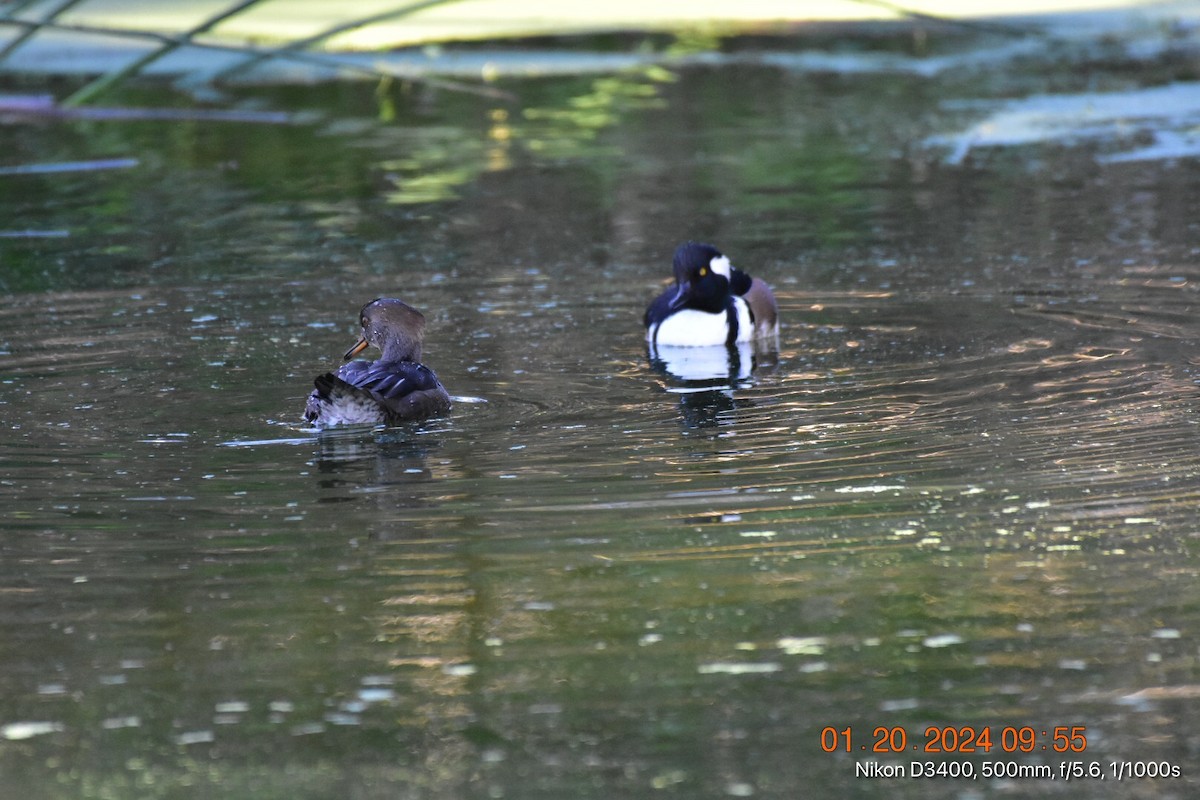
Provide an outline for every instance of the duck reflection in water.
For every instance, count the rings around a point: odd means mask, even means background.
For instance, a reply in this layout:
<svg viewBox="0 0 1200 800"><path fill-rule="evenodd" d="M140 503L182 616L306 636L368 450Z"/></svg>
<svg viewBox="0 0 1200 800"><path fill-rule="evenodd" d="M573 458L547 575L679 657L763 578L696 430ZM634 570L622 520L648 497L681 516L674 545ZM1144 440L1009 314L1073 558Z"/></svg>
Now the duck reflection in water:
<svg viewBox="0 0 1200 800"><path fill-rule="evenodd" d="M447 429L438 424L426 422L411 426L375 429L345 427L324 431L313 440L316 446L310 463L315 503L323 505L347 504L355 509L344 512L364 516L370 522L354 529L353 537L360 542L398 541L430 535L430 525L442 524L428 509L436 509L442 502L442 491L436 488L443 479L456 472L456 468L443 451Z"/></svg>
<svg viewBox="0 0 1200 800"><path fill-rule="evenodd" d="M691 426L714 424L716 413L734 408L733 390L747 383L760 361L774 362L778 354L778 313L773 291L767 283L732 266L730 259L710 244L688 241L676 248L673 261L674 282L649 305L644 315L650 365L681 384L669 390L681 393L685 417Z"/></svg>
<svg viewBox="0 0 1200 800"><path fill-rule="evenodd" d="M365 436L363 431L346 428L328 432L317 438L313 462L316 477L322 490L319 502L364 502L388 493L388 487L403 487L435 478L429 459L441 449L443 442L437 431L421 429L407 430L398 429L376 430ZM386 497L387 507L396 508L398 496ZM371 491L363 492L364 487L371 487ZM338 492L341 488L346 488L345 494Z"/></svg>

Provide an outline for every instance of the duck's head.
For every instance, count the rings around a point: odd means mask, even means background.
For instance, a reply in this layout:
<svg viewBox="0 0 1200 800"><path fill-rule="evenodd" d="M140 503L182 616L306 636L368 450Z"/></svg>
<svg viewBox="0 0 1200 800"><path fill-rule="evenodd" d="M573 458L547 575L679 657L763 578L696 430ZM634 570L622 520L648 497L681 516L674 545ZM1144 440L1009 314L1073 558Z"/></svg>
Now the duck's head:
<svg viewBox="0 0 1200 800"><path fill-rule="evenodd" d="M419 361L425 326L424 316L414 308L400 300L392 298L377 298L364 306L360 313L361 337L344 355L344 360L349 360L370 346L376 346L382 353L382 359L389 361Z"/></svg>
<svg viewBox="0 0 1200 800"><path fill-rule="evenodd" d="M678 291L672 302L672 308L691 307L715 312L723 309L730 292L730 281L732 269L729 259L712 245L691 241L681 244L675 251L673 262L674 274Z"/></svg>

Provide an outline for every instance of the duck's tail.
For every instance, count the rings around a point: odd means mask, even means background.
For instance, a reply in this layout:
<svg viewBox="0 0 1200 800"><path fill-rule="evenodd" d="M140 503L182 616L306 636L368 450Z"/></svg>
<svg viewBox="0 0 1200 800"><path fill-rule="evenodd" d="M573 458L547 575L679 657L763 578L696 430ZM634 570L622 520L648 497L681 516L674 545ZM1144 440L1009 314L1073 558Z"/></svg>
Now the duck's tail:
<svg viewBox="0 0 1200 800"><path fill-rule="evenodd" d="M356 387L331 372L314 378L314 389L307 400L304 417L313 426L323 428L339 425L360 424L378 424L384 421L379 405L369 391Z"/></svg>

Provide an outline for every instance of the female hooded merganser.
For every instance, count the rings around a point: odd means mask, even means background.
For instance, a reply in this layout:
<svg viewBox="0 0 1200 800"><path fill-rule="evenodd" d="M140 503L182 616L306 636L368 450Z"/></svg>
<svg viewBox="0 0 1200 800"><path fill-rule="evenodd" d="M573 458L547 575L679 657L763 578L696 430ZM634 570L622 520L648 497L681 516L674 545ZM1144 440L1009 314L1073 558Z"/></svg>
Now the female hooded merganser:
<svg viewBox="0 0 1200 800"><path fill-rule="evenodd" d="M403 421L420 419L446 412L452 407L449 395L433 371L419 363L425 323L422 313L397 299L378 298L365 305L359 313L363 336L343 355L346 362L371 345L380 349L383 357L373 362L355 360L314 380L315 388L307 400L304 418L315 427L322 428L347 424L392 424Z"/></svg>
<svg viewBox="0 0 1200 800"><path fill-rule="evenodd" d="M777 305L772 290L767 284L732 266L728 258L712 245L688 241L676 248L673 263L675 285L665 291L650 304L644 316L648 342L653 345L697 346L728 345L776 335L778 331Z"/></svg>

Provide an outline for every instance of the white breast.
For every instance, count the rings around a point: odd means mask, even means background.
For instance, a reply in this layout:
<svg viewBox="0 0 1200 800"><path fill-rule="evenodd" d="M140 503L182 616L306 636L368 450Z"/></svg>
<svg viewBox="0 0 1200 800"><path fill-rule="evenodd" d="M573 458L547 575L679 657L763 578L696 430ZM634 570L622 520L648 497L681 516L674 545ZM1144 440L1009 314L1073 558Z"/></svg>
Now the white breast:
<svg viewBox="0 0 1200 800"><path fill-rule="evenodd" d="M691 309L683 309L671 315L657 325L652 325L647 332L648 341L662 345L685 346L703 346L724 345L728 337L728 320L725 312L712 313ZM743 298L735 297L734 304L738 319L738 329L737 342L751 341L754 333L748 308Z"/></svg>

